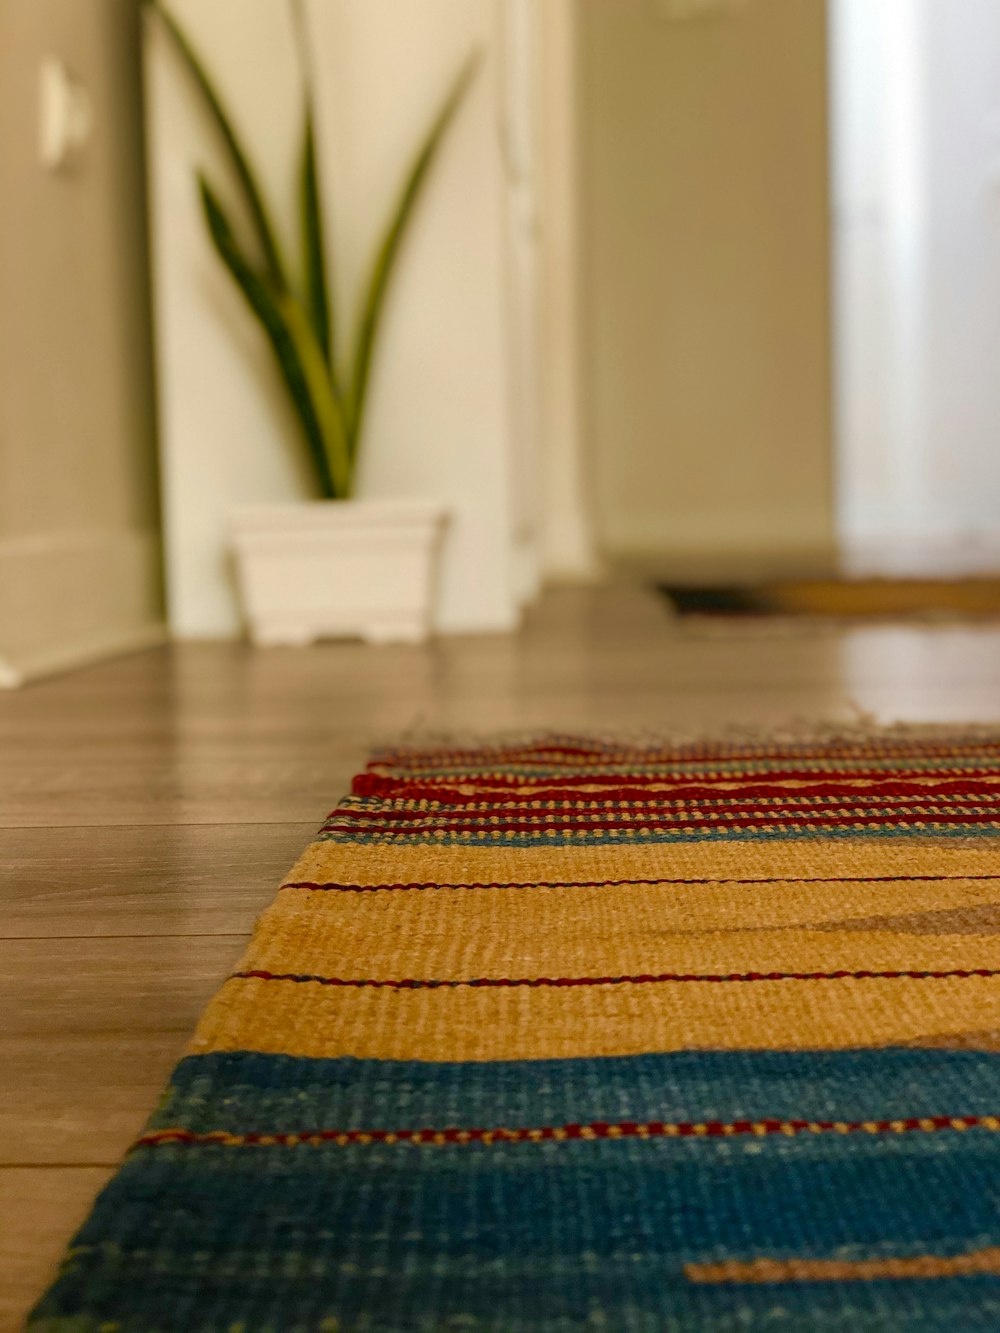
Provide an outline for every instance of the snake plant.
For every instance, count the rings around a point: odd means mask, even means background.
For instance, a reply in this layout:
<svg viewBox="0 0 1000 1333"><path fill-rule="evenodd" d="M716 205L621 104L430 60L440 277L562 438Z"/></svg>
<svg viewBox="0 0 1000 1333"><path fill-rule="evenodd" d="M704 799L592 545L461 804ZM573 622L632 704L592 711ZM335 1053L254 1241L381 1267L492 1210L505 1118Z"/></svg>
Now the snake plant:
<svg viewBox="0 0 1000 1333"><path fill-rule="evenodd" d="M209 74L182 27L161 3L151 0L151 8L157 13L189 73L220 138L238 183L253 248L246 249L217 191L202 171L197 174L200 198L211 241L266 335L300 426L319 491L324 498L339 499L351 496L364 421L371 364L390 279L409 223L437 153L477 68L477 54L464 62L410 164L371 263L354 337L345 357L338 356L329 262L324 241L323 211L317 166L313 103L307 75L305 83L303 140L298 188L302 255L297 270L289 267L248 156ZM303 59L306 45L299 30Z"/></svg>

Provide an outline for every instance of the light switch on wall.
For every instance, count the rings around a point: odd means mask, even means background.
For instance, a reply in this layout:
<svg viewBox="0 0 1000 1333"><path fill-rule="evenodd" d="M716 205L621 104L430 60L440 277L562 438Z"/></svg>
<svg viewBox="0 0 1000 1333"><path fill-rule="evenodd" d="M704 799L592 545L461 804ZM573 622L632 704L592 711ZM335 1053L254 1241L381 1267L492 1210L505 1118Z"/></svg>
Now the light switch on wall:
<svg viewBox="0 0 1000 1333"><path fill-rule="evenodd" d="M41 164L48 170L55 171L66 166L82 149L90 138L93 120L90 98L85 88L71 76L63 62L55 57L47 57L41 63L39 70L39 148Z"/></svg>

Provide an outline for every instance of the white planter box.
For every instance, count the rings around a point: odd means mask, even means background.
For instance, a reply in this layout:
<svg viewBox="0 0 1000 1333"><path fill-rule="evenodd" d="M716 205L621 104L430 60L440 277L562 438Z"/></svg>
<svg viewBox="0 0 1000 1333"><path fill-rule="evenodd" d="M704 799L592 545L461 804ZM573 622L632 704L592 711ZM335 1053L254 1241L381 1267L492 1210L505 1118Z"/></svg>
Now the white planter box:
<svg viewBox="0 0 1000 1333"><path fill-rule="evenodd" d="M232 529L240 589L252 640L259 645L306 644L325 637L359 637L370 643L423 642L430 632L440 542L447 513L443 505L425 501L391 501L354 499L242 506L233 513Z"/></svg>

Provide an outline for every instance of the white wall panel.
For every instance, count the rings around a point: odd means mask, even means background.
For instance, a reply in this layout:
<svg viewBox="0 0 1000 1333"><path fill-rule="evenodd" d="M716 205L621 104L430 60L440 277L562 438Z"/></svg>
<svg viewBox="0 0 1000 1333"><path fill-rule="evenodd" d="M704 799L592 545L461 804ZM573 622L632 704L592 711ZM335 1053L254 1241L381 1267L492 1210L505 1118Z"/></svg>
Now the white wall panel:
<svg viewBox="0 0 1000 1333"><path fill-rule="evenodd" d="M431 178L396 273L374 371L359 485L361 495L427 497L451 502L454 515L445 546L438 624L445 630L502 629L515 624L517 609L512 566L511 447L504 318L504 184L497 119L496 16L493 0L322 0L307 6L319 118L318 136L342 331L352 327L360 282L406 163L461 60L477 44L488 57ZM301 449L264 343L209 248L190 178L194 163L207 162L222 172L209 128L173 54L154 27L147 51L151 94L150 137L169 597L172 628L181 636L230 635L239 628L225 535L227 513L239 501L295 498L309 493ZM292 178L299 148L300 90L287 7L282 0L173 0L174 8L216 76L259 165L261 178L290 238L294 233Z"/></svg>

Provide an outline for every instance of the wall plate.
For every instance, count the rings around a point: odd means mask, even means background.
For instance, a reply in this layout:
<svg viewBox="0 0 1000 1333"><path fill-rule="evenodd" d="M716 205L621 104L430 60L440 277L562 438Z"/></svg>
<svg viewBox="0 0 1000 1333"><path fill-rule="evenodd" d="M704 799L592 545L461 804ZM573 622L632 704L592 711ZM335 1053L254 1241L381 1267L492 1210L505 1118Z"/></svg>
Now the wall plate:
<svg viewBox="0 0 1000 1333"><path fill-rule="evenodd" d="M65 166L83 149L90 137L93 120L91 101L86 89L72 77L64 63L56 57L45 57L39 66L39 152L41 164L48 170L56 171Z"/></svg>

